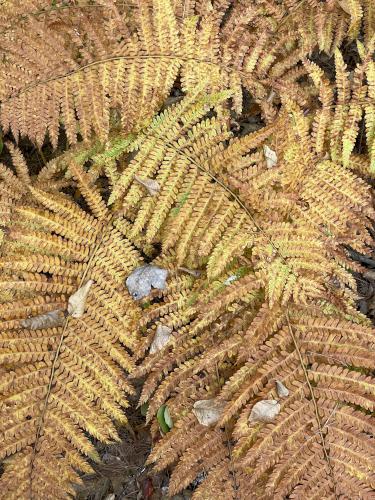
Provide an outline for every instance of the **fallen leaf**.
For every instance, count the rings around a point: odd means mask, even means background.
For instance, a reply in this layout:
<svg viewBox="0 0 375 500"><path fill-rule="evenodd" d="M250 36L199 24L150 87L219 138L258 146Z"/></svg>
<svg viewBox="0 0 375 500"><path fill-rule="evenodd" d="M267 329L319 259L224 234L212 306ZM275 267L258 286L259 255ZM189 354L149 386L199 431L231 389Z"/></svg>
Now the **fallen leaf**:
<svg viewBox="0 0 375 500"><path fill-rule="evenodd" d="M155 196L160 190L160 186L158 182L156 180L147 178L142 178L136 175L135 175L134 179L147 189L149 193L151 196Z"/></svg>
<svg viewBox="0 0 375 500"><path fill-rule="evenodd" d="M275 151L270 148L266 145L263 146L263 150L266 160L267 168L271 168L275 166L277 163L277 156Z"/></svg>
<svg viewBox="0 0 375 500"><path fill-rule="evenodd" d="M147 416L147 412L149 407L149 403L147 402L145 403L143 403L140 407L140 411L142 416Z"/></svg>
<svg viewBox="0 0 375 500"><path fill-rule="evenodd" d="M276 383L276 388L278 396L281 397L286 397L289 395L289 391L286 387L281 381L277 380L276 379L275 385Z"/></svg>
<svg viewBox="0 0 375 500"><path fill-rule="evenodd" d="M350 15L352 14L349 3L347 0L338 0L338 3L341 8L348 14Z"/></svg>
<svg viewBox="0 0 375 500"><path fill-rule="evenodd" d="M172 423L171 418L169 412L166 405L162 405L159 409L156 416L161 430L164 434L168 432L169 432L173 425L169 426L167 422ZM167 410L167 415L166 413Z"/></svg>
<svg viewBox="0 0 375 500"><path fill-rule="evenodd" d="M68 304L68 311L69 315L75 318L80 318L84 314L86 301L91 285L95 282L92 280L88 280L84 285L77 290L74 294L69 297Z"/></svg>
<svg viewBox="0 0 375 500"><path fill-rule="evenodd" d="M62 325L64 321L64 317L62 309L58 309L44 314L28 318L20 322L21 327L26 328L33 330L57 327Z"/></svg>
<svg viewBox="0 0 375 500"><path fill-rule="evenodd" d="M201 271L187 268L183 267L182 267L177 268L181 271L185 272L195 277L199 277L201 275Z"/></svg>
<svg viewBox="0 0 375 500"><path fill-rule="evenodd" d="M149 350L150 354L153 354L161 350L168 342L170 338L171 334L173 330L172 328L165 325L158 325L156 331L154 338Z"/></svg>
<svg viewBox="0 0 375 500"><path fill-rule="evenodd" d="M253 407L249 418L250 422L272 422L279 413L281 408L279 403L275 400L262 400L255 404Z"/></svg>
<svg viewBox="0 0 375 500"><path fill-rule="evenodd" d="M145 500L150 500L152 497L154 492L154 488L153 483L151 478L146 478L142 488L142 498Z"/></svg>
<svg viewBox="0 0 375 500"><path fill-rule="evenodd" d="M228 286L229 285L238 279L238 276L234 274L234 275L229 276L224 282L224 285Z"/></svg>
<svg viewBox="0 0 375 500"><path fill-rule="evenodd" d="M207 400L200 400L195 402L193 406L193 412L197 419L200 424L205 426L209 426L217 422L220 418L225 406L225 402L212 399Z"/></svg>
<svg viewBox="0 0 375 500"><path fill-rule="evenodd" d="M158 289L164 290L165 288L168 271L157 266L148 264L135 269L126 280L126 285L129 292L136 301L143 298L150 294L152 287Z"/></svg>
<svg viewBox="0 0 375 500"><path fill-rule="evenodd" d="M173 422L172 418L170 414L169 408L166 405L164 412L164 420L168 427L171 429L173 428Z"/></svg>

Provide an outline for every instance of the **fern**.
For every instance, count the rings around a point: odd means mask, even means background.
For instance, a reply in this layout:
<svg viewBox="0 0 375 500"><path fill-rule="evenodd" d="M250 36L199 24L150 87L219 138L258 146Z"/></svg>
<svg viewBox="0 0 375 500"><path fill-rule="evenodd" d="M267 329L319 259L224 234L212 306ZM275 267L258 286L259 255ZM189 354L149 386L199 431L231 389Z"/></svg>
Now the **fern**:
<svg viewBox="0 0 375 500"><path fill-rule="evenodd" d="M0 456L5 459L5 470L0 480L1 490L7 498L61 498L74 493L71 483L80 481L77 471L92 471L84 456L98 461L99 457L87 435L106 442L118 439L113 421L127 423L122 409L128 405L125 394L132 394L134 390L123 375L134 367L127 350L135 346L135 324L139 313L124 289L124 277L142 261L140 255L108 220L109 213L100 195L90 184L86 173L76 165L71 164L71 173L76 180L91 210L86 212L67 197L56 192L48 192L40 188L40 183L23 182L8 171L3 171L13 189L12 204L6 200L2 205L7 211L7 234L2 246L1 266L1 361L2 365L1 390L2 438ZM94 281L89 294L86 311L82 318L65 317L61 326L33 326L27 319L53 311L67 309L67 298L89 279ZM23 197L18 195L18 187L27 193Z"/></svg>
<svg viewBox="0 0 375 500"><path fill-rule="evenodd" d="M252 9L244 2L237 2L224 18L228 2L219 2L211 9L202 3L171 2L167 0L157 0L125 4L112 0L104 2L57 3L29 1L21 6L9 0L3 11L1 88L1 122L5 130L11 130L15 136L28 136L41 146L47 132L53 145L57 145L59 126L63 124L72 145L81 137L86 140L94 133L105 139L113 121L117 121L120 111L122 128L126 131L138 130L144 126L165 100L179 75L184 92L191 92L203 78L207 83L207 90L212 92L230 88L234 91L233 107L238 114L242 109L242 87L246 88L260 106L266 120L272 120L277 112L277 95L287 92L291 95L298 95L301 103L308 97L298 81L305 71L297 66L316 46L330 54L341 44L347 34L354 37L360 28L363 11L367 12L366 19L372 19L371 0L364 0L363 8L357 0L344 9L336 4L334 9L314 0L304 9L297 8L294 2L275 7L274 2L256 2ZM366 26L366 41L370 44L374 31L370 21Z"/></svg>
<svg viewBox="0 0 375 500"><path fill-rule="evenodd" d="M352 273L363 269L349 259L348 247L365 254L371 241L368 229L374 217L371 193L363 178L374 176L374 34L372 0L287 2L255 1L174 2L165 0L126 3L107 1L86 3L27 1L23 7L9 0L0 18L3 56L0 115L3 126L16 136L27 135L40 146L47 132L55 147L61 123L73 147L47 164L38 175L31 175L19 149L7 143L14 168L0 167L1 244L0 249L1 378L0 387L1 429L0 458L5 468L0 477L0 498L56 499L74 495L81 472L89 472L99 457L93 441L117 441L117 425L126 425L127 395L134 393L129 378L145 377L139 404L148 403L147 420L156 439L148 461L158 471L171 467L169 494L174 495L203 473L205 479L194 492L194 498L371 498L375 486L372 436L374 432L374 332L367 319L355 310L356 284ZM145 261L169 270L166 290L153 290L144 303L135 301L126 289L126 278ZM233 133L236 115L254 112L261 114L265 126L240 138ZM72 315L68 300L85 285L90 286L82 318ZM343 54L343 42L359 38L357 63L350 72ZM317 49L335 58L335 76L313 63ZM202 401L213 402L217 413L209 425L204 425L197 410ZM174 428L160 437L158 414L167 406ZM258 402L271 401L275 412L261 421L253 416ZM179 85L185 96L172 106L166 100L173 85ZM156 349L154 341L161 326L172 333L163 347Z"/></svg>
<svg viewBox="0 0 375 500"><path fill-rule="evenodd" d="M353 307L355 283L347 270L351 265L341 246L345 242L363 250L367 240L367 217L373 217L370 197L366 185L338 163L321 159L311 148L310 121L293 102L288 102L278 128L232 140L226 148L223 143L229 138L219 119L212 118L196 122L196 112L184 111L187 100L157 118L133 145L139 145L140 152L124 171L112 195L112 200L122 197L125 212L135 214L131 234L150 243L160 242L164 253L174 265L206 270L200 278L183 280L166 294L164 301L144 310L143 321L149 328L149 334L141 344L141 355L153 339L156 319L176 332L168 348L147 358L136 371L137 375L150 374L144 385L140 403L149 401L148 420L153 418L161 404L168 404L175 426L155 447L150 458L157 470L178 461L171 478L170 493L174 494L192 481L201 470L209 472L207 480L196 492L196 498L225 498L246 497L247 489L280 499L300 489L299 484L308 479L310 463L321 463L322 489L339 495L349 491L370 492L373 482L363 443L368 426L342 424L348 414L366 423L366 413L373 408L374 380L370 377L373 333ZM248 423L249 411L258 400L275 398L275 379L283 381L290 391L275 422L267 425ZM200 425L192 412L195 400L218 398L227 404L215 431ZM268 136L270 147L276 147L278 161L272 176L273 182L260 182L269 175L265 159L250 167L245 152L260 146ZM135 171L157 179L162 188L152 199L131 181ZM245 264L245 273L228 282L241 261ZM177 213L173 211L173 199L177 206L186 192L186 202ZM283 186L283 199L275 197L279 185ZM220 496L223 478L227 481L225 496ZM186 179L178 180L182 169ZM250 474L245 482L241 475L245 473ZM246 204L250 192L252 205ZM326 423L331 417L333 422L328 428ZM331 188L324 193L324 183ZM286 439L286 429L293 439ZM156 421L151 427L157 432Z"/></svg>

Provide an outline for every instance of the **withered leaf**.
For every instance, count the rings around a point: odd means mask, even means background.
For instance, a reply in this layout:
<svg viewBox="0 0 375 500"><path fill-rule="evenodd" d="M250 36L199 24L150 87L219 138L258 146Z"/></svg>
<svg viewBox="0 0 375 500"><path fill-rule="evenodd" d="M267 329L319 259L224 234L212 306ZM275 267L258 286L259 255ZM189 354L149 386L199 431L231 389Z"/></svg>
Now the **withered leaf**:
<svg viewBox="0 0 375 500"><path fill-rule="evenodd" d="M266 145L264 145L263 148L264 155L266 159L266 162L267 168L271 168L275 166L277 163L277 156L275 151L270 148Z"/></svg>
<svg viewBox="0 0 375 500"><path fill-rule="evenodd" d="M227 286L234 282L238 279L238 276L235 274L234 274L230 276L224 281L224 285Z"/></svg>
<svg viewBox="0 0 375 500"><path fill-rule="evenodd" d="M201 271L187 268L185 267L179 267L178 269L183 272L185 272L195 277L199 277L201 275Z"/></svg>
<svg viewBox="0 0 375 500"><path fill-rule="evenodd" d="M26 328L33 330L40 329L51 328L61 326L64 322L64 318L63 311L60 309L52 311L47 313L25 319L20 323L21 327Z"/></svg>
<svg viewBox="0 0 375 500"><path fill-rule="evenodd" d="M221 416L225 406L225 402L214 399L207 400L200 400L195 402L193 406L193 412L197 419L200 424L205 426L209 426L218 422Z"/></svg>
<svg viewBox="0 0 375 500"><path fill-rule="evenodd" d="M69 297L68 304L68 311L69 315L75 318L80 318L84 314L87 296L92 285L94 283L93 280L88 280L84 285L77 290L74 294Z"/></svg>
<svg viewBox="0 0 375 500"><path fill-rule="evenodd" d="M142 178L136 175L134 176L135 180L140 183L140 184L146 188L151 196L155 196L160 190L160 186L158 182L156 180L147 178Z"/></svg>
<svg viewBox="0 0 375 500"><path fill-rule="evenodd" d="M277 393L279 397L286 397L289 395L289 391L286 387L281 381L277 380L275 382Z"/></svg>
<svg viewBox="0 0 375 500"><path fill-rule="evenodd" d="M250 422L272 422L279 413L281 408L279 403L275 400L262 400L255 404L253 407L249 418Z"/></svg>
<svg viewBox="0 0 375 500"><path fill-rule="evenodd" d="M157 289L164 290L166 285L166 280L168 276L168 271L157 266L148 264L135 269L126 280L126 285L129 292L136 301L143 298L150 294L152 287Z"/></svg>
<svg viewBox="0 0 375 500"><path fill-rule="evenodd" d="M161 350L168 342L170 338L170 336L173 330L171 327L164 325L160 325L160 323L157 327L155 335L149 351L151 355Z"/></svg>
<svg viewBox="0 0 375 500"><path fill-rule="evenodd" d="M348 14L351 15L351 10L350 5L348 1L349 0L338 0L338 3L341 8Z"/></svg>

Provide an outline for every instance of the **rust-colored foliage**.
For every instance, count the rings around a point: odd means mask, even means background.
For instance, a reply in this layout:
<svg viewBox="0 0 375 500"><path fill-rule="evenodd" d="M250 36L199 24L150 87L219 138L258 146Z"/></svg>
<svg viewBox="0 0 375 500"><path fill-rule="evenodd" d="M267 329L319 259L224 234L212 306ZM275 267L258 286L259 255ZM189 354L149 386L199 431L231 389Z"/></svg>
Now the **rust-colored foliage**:
<svg viewBox="0 0 375 500"><path fill-rule="evenodd" d="M72 497L81 472L91 471L90 460L100 460L92 440L116 441L118 424L126 424L127 395L132 393L130 377L145 377L139 404L148 403L147 421L156 440L148 461L158 470L171 467L170 495L177 493L199 476L205 478L193 494L198 499L372 498L375 486L373 437L375 334L368 320L356 310L356 285L352 272L363 269L348 258L347 247L366 254L371 243L369 231L374 215L368 179L375 170L375 128L374 8L371 0L201 1L143 0L139 2L106 1L88 2L6 1L0 14L2 50L0 116L3 127L43 145L46 133L56 147L60 124L73 146L32 177L18 147L7 142L14 168L0 167L1 244L0 249L0 457L5 468L0 477L0 499L45 500ZM168 271L166 287L154 287L146 298L136 301L127 288L127 277L146 262ZM256 112L263 120L259 130L242 136L236 133L236 122ZM86 284L87 297L78 314L73 314L68 299ZM160 408L169 412L170 431L160 435ZM346 59L344 46L351 42L352 59ZM326 68L319 65L319 53L330 61ZM174 85L180 95L167 99ZM202 418L202 408L215 412Z"/></svg>

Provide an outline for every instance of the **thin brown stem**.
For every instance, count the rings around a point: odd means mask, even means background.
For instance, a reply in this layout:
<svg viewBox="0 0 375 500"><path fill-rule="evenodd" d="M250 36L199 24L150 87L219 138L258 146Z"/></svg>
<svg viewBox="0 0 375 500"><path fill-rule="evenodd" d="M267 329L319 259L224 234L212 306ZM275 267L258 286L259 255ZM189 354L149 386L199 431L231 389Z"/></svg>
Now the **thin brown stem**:
<svg viewBox="0 0 375 500"><path fill-rule="evenodd" d="M310 394L314 409L315 416L318 427L318 432L320 437L324 455L328 465L332 479L333 484L334 488L334 493L336 500L338 500L336 485L334 477L334 473L325 441L325 437L323 433L323 427L321 423L318 407L314 392L309 378L307 369L302 356L298 343L291 324L289 310L287 306L285 315L286 317L289 332L294 344L304 375L307 384L309 389Z"/></svg>

